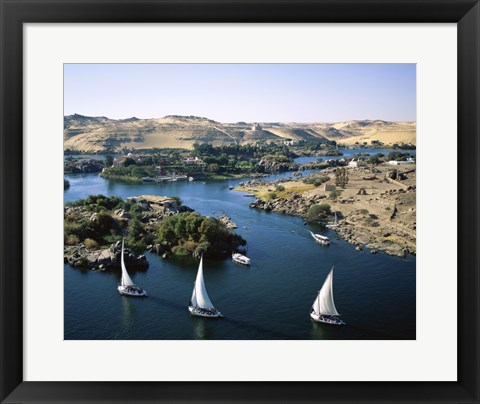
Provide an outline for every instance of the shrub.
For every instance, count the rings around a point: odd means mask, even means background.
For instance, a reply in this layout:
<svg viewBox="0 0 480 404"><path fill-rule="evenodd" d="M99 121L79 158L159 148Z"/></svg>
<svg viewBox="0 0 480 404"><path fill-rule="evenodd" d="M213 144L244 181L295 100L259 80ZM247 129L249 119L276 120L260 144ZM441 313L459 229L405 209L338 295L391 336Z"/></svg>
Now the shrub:
<svg viewBox="0 0 480 404"><path fill-rule="evenodd" d="M285 187L283 185L277 184L279 185L276 185L275 189L277 192L281 192L285 191Z"/></svg>
<svg viewBox="0 0 480 404"><path fill-rule="evenodd" d="M326 182L330 180L330 177L328 176L323 175L321 176L314 176L303 180L304 183L308 184L312 184L317 187Z"/></svg>
<svg viewBox="0 0 480 404"><path fill-rule="evenodd" d="M316 222L320 221L325 220L330 213L331 213L331 209L330 205L326 204L317 204L313 205L309 208L305 217L307 221L312 222Z"/></svg>
<svg viewBox="0 0 480 404"><path fill-rule="evenodd" d="M69 234L71 235L66 236L65 243L67 245L75 245L79 244L80 241L78 236L74 234Z"/></svg>
<svg viewBox="0 0 480 404"><path fill-rule="evenodd" d="M369 211L366 209L361 209L360 208L359 213L365 215L369 214Z"/></svg>
<svg viewBox="0 0 480 404"><path fill-rule="evenodd" d="M341 195L341 192L338 190L335 190L331 191L329 195L330 199L335 200Z"/></svg>
<svg viewBox="0 0 480 404"><path fill-rule="evenodd" d="M86 238L84 242L86 248L92 250L97 249L99 247L98 243L94 240L90 238Z"/></svg>
<svg viewBox="0 0 480 404"><path fill-rule="evenodd" d="M321 204L319 205L321 210L325 212L327 214L331 214L331 206L328 204Z"/></svg>

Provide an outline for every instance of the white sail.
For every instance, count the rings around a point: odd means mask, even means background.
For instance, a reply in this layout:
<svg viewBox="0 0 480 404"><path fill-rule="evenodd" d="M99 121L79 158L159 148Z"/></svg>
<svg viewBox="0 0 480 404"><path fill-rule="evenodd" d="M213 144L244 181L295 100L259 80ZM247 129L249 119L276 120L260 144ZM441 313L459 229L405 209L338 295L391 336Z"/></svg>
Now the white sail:
<svg viewBox="0 0 480 404"><path fill-rule="evenodd" d="M127 286L133 286L134 284L130 277L129 277L124 261L124 238L122 241L121 261L122 274L121 285L126 287Z"/></svg>
<svg viewBox="0 0 480 404"><path fill-rule="evenodd" d="M194 291L192 295L192 306L207 309L215 308L210 300L206 290L203 275L203 257L202 255L200 262L194 288ZM197 300L195 303L193 300Z"/></svg>
<svg viewBox="0 0 480 404"><path fill-rule="evenodd" d="M195 285L194 286L191 299L191 306L196 307L197 307L196 293L195 288L196 290Z"/></svg>
<svg viewBox="0 0 480 404"><path fill-rule="evenodd" d="M317 296L314 302L313 301L312 309L313 311L317 316L320 315L319 295L319 293L317 293L317 295Z"/></svg>
<svg viewBox="0 0 480 404"><path fill-rule="evenodd" d="M333 298L333 267L327 276L325 281L316 298L312 307L317 315L339 315L336 309Z"/></svg>

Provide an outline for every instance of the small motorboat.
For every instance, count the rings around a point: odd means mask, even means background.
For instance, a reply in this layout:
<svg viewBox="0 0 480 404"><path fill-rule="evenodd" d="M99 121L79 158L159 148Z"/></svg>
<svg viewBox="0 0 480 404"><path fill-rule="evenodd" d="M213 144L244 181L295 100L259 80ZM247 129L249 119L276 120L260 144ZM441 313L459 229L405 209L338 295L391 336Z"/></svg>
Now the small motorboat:
<svg viewBox="0 0 480 404"><path fill-rule="evenodd" d="M249 258L242 254L238 253L234 253L233 255L232 253L232 260L237 263L244 265L250 265L251 261L250 258Z"/></svg>
<svg viewBox="0 0 480 404"><path fill-rule="evenodd" d="M330 243L329 237L314 233L310 231L310 233L315 240L316 241L323 245L329 245Z"/></svg>

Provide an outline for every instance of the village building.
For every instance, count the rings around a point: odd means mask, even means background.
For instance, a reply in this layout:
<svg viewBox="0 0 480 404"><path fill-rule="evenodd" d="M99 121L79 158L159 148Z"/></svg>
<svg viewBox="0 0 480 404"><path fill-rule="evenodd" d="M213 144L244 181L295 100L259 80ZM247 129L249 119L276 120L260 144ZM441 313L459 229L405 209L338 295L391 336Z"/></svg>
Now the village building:
<svg viewBox="0 0 480 404"><path fill-rule="evenodd" d="M183 160L183 162L187 164L190 164L201 165L205 164L203 160L202 160L197 157L189 157Z"/></svg>
<svg viewBox="0 0 480 404"><path fill-rule="evenodd" d="M283 144L289 146L294 146L300 144L300 141L298 140L288 139L283 141Z"/></svg>
<svg viewBox="0 0 480 404"><path fill-rule="evenodd" d="M348 166L354 168L363 167L367 166L366 162L362 160L353 158L348 164Z"/></svg>
<svg viewBox="0 0 480 404"><path fill-rule="evenodd" d="M260 124L256 123L254 123L252 127L252 129L253 131L262 130L262 128Z"/></svg>
<svg viewBox="0 0 480 404"><path fill-rule="evenodd" d="M113 166L116 167L123 166L128 157L126 156L120 156L122 157L118 157L113 160Z"/></svg>

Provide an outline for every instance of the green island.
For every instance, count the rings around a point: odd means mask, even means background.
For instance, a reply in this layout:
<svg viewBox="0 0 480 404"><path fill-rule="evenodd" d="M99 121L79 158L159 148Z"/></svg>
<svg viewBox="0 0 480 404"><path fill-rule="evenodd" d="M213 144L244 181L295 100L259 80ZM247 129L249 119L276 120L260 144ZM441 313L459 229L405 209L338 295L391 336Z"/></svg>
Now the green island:
<svg viewBox="0 0 480 404"><path fill-rule="evenodd" d="M143 255L136 256L132 251L141 252L148 250L166 257L171 255L182 256L191 256L222 257L229 255L239 247L246 245L246 241L240 236L227 228L225 224L217 218L204 216L183 205L178 197L164 197L153 195L144 195L123 199L117 196L91 195L86 198L66 204L64 211L64 261L77 268L110 269L119 267L119 243L125 237L125 245L130 249L126 259L132 267L149 266Z"/></svg>
<svg viewBox="0 0 480 404"><path fill-rule="evenodd" d="M114 159L112 155L106 155L105 166L100 175L104 178L135 183L150 181L162 182L163 181L188 179L201 180L220 180L256 176L262 176L268 173L299 169L298 165L294 163L294 158L303 155L308 155L312 146L308 143L296 146L295 151L284 144L258 142L255 144L214 146L208 143L194 143L192 150L176 149L154 149L143 151L130 151L126 149L122 150L123 155ZM322 145L323 155L338 155L334 144ZM327 164L322 164L317 168L322 168Z"/></svg>

